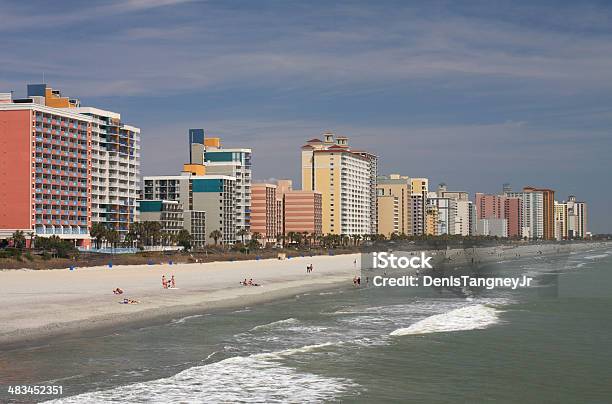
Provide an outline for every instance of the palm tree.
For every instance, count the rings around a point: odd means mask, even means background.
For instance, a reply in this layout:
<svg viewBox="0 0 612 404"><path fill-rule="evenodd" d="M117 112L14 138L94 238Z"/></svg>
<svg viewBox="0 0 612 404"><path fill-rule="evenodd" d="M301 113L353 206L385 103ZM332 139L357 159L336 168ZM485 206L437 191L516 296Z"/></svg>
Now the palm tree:
<svg viewBox="0 0 612 404"><path fill-rule="evenodd" d="M276 236L276 240L277 244L279 244L284 247L284 243L285 237L282 233L278 233Z"/></svg>
<svg viewBox="0 0 612 404"><path fill-rule="evenodd" d="M105 237L107 241L111 246L112 248L116 248L117 244L120 240L120 236L117 230L113 229L110 229L106 231Z"/></svg>
<svg viewBox="0 0 612 404"><path fill-rule="evenodd" d="M245 237L249 235L249 231L247 229L243 228L239 230L238 229L237 236L241 237L241 241L244 246L245 238Z"/></svg>
<svg viewBox="0 0 612 404"><path fill-rule="evenodd" d="M153 221L145 221L144 224L145 236L146 234L145 243L147 245L157 245L158 240L160 241L162 233L161 234L162 227L161 223Z"/></svg>
<svg viewBox="0 0 612 404"><path fill-rule="evenodd" d="M191 235L187 229L183 229L179 231L179 232L176 236L177 243L185 249L185 250L189 250L191 247L192 236Z"/></svg>
<svg viewBox="0 0 612 404"><path fill-rule="evenodd" d="M90 230L90 236L94 238L95 240L95 244L97 249L101 248L101 245L106 236L106 234L108 230L104 224L100 223L93 223Z"/></svg>
<svg viewBox="0 0 612 404"><path fill-rule="evenodd" d="M218 240L222 238L223 236L223 235L220 230L215 230L210 233L209 237L213 239L214 241L215 247L218 243Z"/></svg>
<svg viewBox="0 0 612 404"><path fill-rule="evenodd" d="M16 249L21 249L25 248L26 244L26 240L24 232L20 230L18 230L13 233L12 237L13 247L18 248Z"/></svg>

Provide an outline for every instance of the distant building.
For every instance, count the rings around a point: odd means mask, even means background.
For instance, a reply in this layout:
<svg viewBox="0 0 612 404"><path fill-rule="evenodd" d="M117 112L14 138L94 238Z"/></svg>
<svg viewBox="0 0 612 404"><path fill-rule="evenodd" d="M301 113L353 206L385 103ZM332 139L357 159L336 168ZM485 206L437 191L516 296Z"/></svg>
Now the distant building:
<svg viewBox="0 0 612 404"><path fill-rule="evenodd" d="M439 185L436 195L439 198L449 199L448 205L449 213L447 228L448 234L466 236L470 235L470 217L471 203L469 200L469 195L467 192L459 191L448 191L446 184L443 183Z"/></svg>
<svg viewBox="0 0 612 404"><path fill-rule="evenodd" d="M519 198L521 202L521 212L522 216L521 221L522 226L521 237L525 237L531 239L540 239L544 238L544 210L543 193L538 191L532 191L528 192L509 192L504 195L511 198Z"/></svg>
<svg viewBox="0 0 612 404"><path fill-rule="evenodd" d="M429 192L429 180L426 178L411 178L411 189L412 229L412 235L421 235L425 234L426 224L426 216L427 196Z"/></svg>
<svg viewBox="0 0 612 404"><path fill-rule="evenodd" d="M522 199L518 197L511 197L504 195L493 195L480 193L476 193L475 200L476 214L478 219L499 219L503 218L507 220L508 232L508 237L523 237L522 226ZM505 189L510 188L506 185Z"/></svg>
<svg viewBox="0 0 612 404"><path fill-rule="evenodd" d="M566 202L559 202L555 201L554 210L555 208L555 236L556 240L563 240L568 239L568 211Z"/></svg>
<svg viewBox="0 0 612 404"><path fill-rule="evenodd" d="M260 233L262 244L271 243L275 243L279 232L279 227L283 225L278 223L279 217L277 210L279 207L277 193L277 185L266 183L258 183L252 185L251 218L251 234Z"/></svg>
<svg viewBox="0 0 612 404"><path fill-rule="evenodd" d="M504 238L508 237L507 224L507 220L503 218L489 218L487 219L477 219L477 235L497 237Z"/></svg>
<svg viewBox="0 0 612 404"><path fill-rule="evenodd" d="M305 233L319 235L323 235L323 220L322 195L319 191L296 190L292 190L292 182L289 180L279 180L277 189L282 197L283 214L284 218L282 233L286 236L290 233Z"/></svg>
<svg viewBox="0 0 612 404"><path fill-rule="evenodd" d="M367 152L351 149L348 144L348 138L330 133L324 133L323 140L317 139L311 139L301 148L302 174L302 190L307 191L316 191L321 194L322 202L322 231L326 234L332 234L359 235L370 234L376 231L376 204L373 200L376 196L376 156Z"/></svg>
<svg viewBox="0 0 612 404"><path fill-rule="evenodd" d="M412 224L412 195L410 178L396 174L392 174L388 176L379 176L377 180L378 227L376 233L384 235L388 237L394 233L398 235L402 234L409 235L413 235Z"/></svg>
<svg viewBox="0 0 612 404"><path fill-rule="evenodd" d="M588 217L587 212L587 206L586 202L581 202L577 201L575 196L570 195L567 202L568 218L568 238L573 239L582 239L587 238L587 221Z"/></svg>
<svg viewBox="0 0 612 404"><path fill-rule="evenodd" d="M435 192L429 192L426 201L428 207L435 207L438 213L438 229L437 231L438 235L443 235L447 234L450 235L455 234L455 224L457 209L457 200L447 197L441 197Z"/></svg>
<svg viewBox="0 0 612 404"><path fill-rule="evenodd" d="M438 236L438 211L436 206L427 206L426 211L426 217L425 234L427 235Z"/></svg>
<svg viewBox="0 0 612 404"><path fill-rule="evenodd" d="M531 187L524 187L522 192L531 193L537 193L542 195L542 238L548 240L555 240L555 225L554 202L554 190L548 189L543 189Z"/></svg>

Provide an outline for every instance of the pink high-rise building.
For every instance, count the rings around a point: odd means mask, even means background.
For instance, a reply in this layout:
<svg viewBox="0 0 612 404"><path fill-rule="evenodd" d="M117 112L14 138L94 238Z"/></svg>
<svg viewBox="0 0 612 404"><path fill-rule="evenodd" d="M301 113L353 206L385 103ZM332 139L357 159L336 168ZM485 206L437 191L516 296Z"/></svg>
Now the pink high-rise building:
<svg viewBox="0 0 612 404"><path fill-rule="evenodd" d="M508 223L508 237L522 237L522 199L515 197L504 197L504 218L506 218Z"/></svg>
<svg viewBox="0 0 612 404"><path fill-rule="evenodd" d="M504 205L503 196L494 195L479 193L475 194L476 205L477 219L481 219L494 218L498 219L500 218L504 218Z"/></svg>
<svg viewBox="0 0 612 404"><path fill-rule="evenodd" d="M268 242L275 242L280 228L278 221L280 218L277 211L279 207L277 195L277 185L266 183L253 184L251 191L251 215L250 226L251 234L258 233L261 235L261 242L264 244Z"/></svg>
<svg viewBox="0 0 612 404"><path fill-rule="evenodd" d="M507 230L508 237L521 237L522 229L522 202L520 198L512 197L507 197L503 195L496 195L477 193L475 194L477 219L506 219L508 232Z"/></svg>

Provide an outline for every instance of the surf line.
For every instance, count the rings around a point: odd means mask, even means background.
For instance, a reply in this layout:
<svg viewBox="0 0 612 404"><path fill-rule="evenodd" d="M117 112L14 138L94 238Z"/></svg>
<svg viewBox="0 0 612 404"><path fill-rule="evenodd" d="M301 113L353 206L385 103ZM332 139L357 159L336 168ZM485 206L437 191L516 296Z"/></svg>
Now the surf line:
<svg viewBox="0 0 612 404"><path fill-rule="evenodd" d="M408 275L399 277L387 277L380 275L372 277L373 285L377 287L417 287L421 286L428 287L479 287L488 289L501 288L509 288L513 290L526 287L530 287L533 280L533 278L527 276L517 277L502 277L496 278L474 277L468 275L443 277L435 277L427 275L419 276Z"/></svg>

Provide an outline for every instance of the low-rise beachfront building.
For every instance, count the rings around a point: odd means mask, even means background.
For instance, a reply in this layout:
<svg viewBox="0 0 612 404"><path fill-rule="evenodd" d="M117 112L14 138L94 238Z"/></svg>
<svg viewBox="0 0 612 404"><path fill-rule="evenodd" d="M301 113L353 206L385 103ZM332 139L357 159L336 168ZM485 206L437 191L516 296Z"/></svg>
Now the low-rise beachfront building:
<svg viewBox="0 0 612 404"><path fill-rule="evenodd" d="M236 240L234 189L236 178L222 175L195 175L190 172L185 172L181 175L165 176L144 176L144 190L143 194L144 200L174 200L182 203L185 212L196 211L205 212L205 228L207 233L206 240L208 244L215 242L214 238L209 235L218 229L222 236L216 241L225 244L233 244Z"/></svg>

